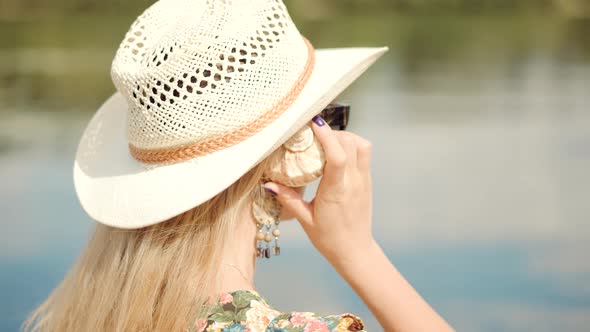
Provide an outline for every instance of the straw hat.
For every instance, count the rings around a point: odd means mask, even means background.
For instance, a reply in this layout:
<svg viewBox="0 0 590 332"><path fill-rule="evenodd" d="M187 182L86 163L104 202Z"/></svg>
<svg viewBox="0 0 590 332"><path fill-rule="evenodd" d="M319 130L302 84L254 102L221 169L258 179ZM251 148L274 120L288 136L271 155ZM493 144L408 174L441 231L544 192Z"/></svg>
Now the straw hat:
<svg viewBox="0 0 590 332"><path fill-rule="evenodd" d="M112 62L111 76L117 91L98 109L85 130L78 147L73 173L76 192L85 211L98 222L121 228L137 228L161 222L201 204L229 186L278 147L326 106L373 63L387 48L354 48L316 49L298 31L281 0L159 0L149 7L134 21L120 45Z"/></svg>

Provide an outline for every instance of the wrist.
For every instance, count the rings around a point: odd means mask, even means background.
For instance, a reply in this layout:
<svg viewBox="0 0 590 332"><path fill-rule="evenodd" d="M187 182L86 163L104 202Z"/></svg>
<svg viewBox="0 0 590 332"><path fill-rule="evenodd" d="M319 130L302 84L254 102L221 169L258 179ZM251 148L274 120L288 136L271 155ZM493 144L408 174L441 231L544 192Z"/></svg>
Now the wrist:
<svg viewBox="0 0 590 332"><path fill-rule="evenodd" d="M342 254L336 254L330 255L331 257L325 256L334 267L338 271L350 268L358 271L358 268L371 263L373 257L375 257L381 252L381 248L374 238L372 236L368 238L369 239L356 241L347 246L346 252Z"/></svg>

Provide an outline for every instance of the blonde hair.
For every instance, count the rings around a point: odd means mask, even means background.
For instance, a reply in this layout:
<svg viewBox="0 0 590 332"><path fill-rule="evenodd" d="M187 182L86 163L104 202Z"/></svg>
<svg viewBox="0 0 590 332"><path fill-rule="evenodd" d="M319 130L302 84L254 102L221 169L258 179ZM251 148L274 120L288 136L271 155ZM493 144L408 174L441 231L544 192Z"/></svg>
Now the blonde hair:
<svg viewBox="0 0 590 332"><path fill-rule="evenodd" d="M225 190L199 206L159 224L132 230L119 229L103 225L98 223L84 251L70 271L44 302L34 311L22 325L23 331L183 331L188 329L202 313L201 305L219 291L220 262L224 252L224 244L233 240L233 230L248 210L251 200L261 193L261 181L268 157Z"/></svg>

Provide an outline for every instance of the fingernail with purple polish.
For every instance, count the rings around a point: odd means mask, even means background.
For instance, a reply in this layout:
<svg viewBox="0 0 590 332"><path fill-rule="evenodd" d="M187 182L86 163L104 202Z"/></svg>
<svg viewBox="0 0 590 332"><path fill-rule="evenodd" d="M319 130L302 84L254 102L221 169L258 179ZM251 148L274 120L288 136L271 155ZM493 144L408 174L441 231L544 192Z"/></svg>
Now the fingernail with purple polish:
<svg viewBox="0 0 590 332"><path fill-rule="evenodd" d="M321 116L317 115L315 115L312 119L318 126L322 126L325 125L325 122Z"/></svg>
<svg viewBox="0 0 590 332"><path fill-rule="evenodd" d="M265 191L266 191L271 194L275 196L278 194L271 189L267 187L263 186Z"/></svg>

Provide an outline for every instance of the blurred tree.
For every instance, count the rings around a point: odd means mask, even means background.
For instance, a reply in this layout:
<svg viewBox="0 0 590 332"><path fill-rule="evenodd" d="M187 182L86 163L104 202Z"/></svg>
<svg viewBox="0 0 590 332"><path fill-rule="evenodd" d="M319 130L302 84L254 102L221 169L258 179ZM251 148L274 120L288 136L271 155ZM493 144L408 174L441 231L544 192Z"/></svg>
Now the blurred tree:
<svg viewBox="0 0 590 332"><path fill-rule="evenodd" d="M590 1L584 0L553 0L553 3L557 9L561 11L565 15L573 17L590 17Z"/></svg>
<svg viewBox="0 0 590 332"><path fill-rule="evenodd" d="M301 17L314 18L335 14L349 13L347 14L358 13L361 8L363 13L388 11L415 12L450 11L459 12L510 11L545 10L558 10L570 16L590 16L590 1L584 0L285 0L289 7ZM134 13L152 4L154 0L32 0L0 0L0 20L11 20L21 17L34 16L36 17L62 13Z"/></svg>

